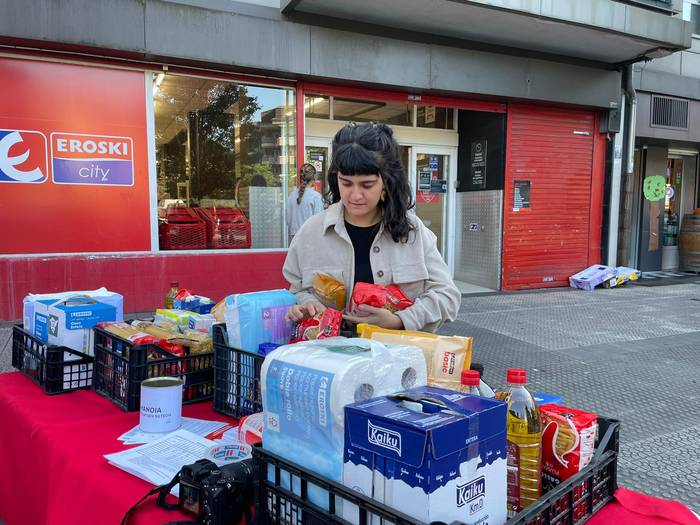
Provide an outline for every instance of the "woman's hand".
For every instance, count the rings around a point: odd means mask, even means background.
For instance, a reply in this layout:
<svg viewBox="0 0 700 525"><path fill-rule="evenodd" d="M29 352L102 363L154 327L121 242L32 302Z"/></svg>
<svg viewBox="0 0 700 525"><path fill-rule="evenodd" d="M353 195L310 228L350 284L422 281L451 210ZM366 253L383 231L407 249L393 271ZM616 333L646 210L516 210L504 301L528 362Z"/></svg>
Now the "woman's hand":
<svg viewBox="0 0 700 525"><path fill-rule="evenodd" d="M352 315L344 314L343 318L356 324L363 323L371 324L377 326L388 329L394 329L398 330L403 329L403 323L400 317L385 308L379 308L363 304L358 306L356 312Z"/></svg>
<svg viewBox="0 0 700 525"><path fill-rule="evenodd" d="M323 312L326 308L321 302L312 300L302 305L294 305L289 308L285 317L295 322L300 322L319 313Z"/></svg>

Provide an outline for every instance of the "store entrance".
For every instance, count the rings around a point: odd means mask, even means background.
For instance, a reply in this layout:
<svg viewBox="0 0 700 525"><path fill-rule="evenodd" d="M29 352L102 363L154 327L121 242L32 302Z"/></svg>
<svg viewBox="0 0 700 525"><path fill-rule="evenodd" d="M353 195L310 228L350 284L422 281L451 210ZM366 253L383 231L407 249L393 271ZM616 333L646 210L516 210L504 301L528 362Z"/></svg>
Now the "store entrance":
<svg viewBox="0 0 700 525"><path fill-rule="evenodd" d="M415 213L436 236L438 249L453 273L453 259L451 255L448 241L449 237L449 219L455 185L457 148L450 148L401 144L400 155L415 203ZM332 139L327 137L310 137L305 140L305 161L314 165L320 175L318 185L326 194L327 188L327 172L332 152Z"/></svg>

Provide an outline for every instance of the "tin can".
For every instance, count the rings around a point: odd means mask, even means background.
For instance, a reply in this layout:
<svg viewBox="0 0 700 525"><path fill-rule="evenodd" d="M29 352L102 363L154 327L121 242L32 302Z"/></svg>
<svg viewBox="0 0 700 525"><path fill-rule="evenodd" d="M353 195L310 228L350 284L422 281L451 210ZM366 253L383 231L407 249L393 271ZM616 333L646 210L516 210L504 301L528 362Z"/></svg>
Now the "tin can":
<svg viewBox="0 0 700 525"><path fill-rule="evenodd" d="M144 380L141 384L140 409L140 429L144 432L169 432L178 429L181 425L183 380L173 377L157 377Z"/></svg>

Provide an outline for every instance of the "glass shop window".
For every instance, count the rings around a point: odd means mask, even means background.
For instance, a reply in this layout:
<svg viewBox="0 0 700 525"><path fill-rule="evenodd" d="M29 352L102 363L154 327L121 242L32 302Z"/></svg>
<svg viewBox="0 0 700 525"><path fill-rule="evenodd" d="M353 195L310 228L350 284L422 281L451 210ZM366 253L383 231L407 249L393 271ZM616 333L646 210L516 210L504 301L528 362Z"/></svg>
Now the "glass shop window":
<svg viewBox="0 0 700 525"><path fill-rule="evenodd" d="M153 91L155 116L156 158L160 246L161 250L208 249L282 248L286 246L285 201L295 182L296 115L294 90L289 89L249 85L226 81L160 73L154 76Z"/></svg>

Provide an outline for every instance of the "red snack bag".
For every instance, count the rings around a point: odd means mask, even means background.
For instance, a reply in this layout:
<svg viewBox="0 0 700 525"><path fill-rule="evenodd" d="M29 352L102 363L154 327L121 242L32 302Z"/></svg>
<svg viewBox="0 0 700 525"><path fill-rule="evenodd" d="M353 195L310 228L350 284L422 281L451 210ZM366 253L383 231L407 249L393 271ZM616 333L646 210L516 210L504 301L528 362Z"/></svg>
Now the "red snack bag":
<svg viewBox="0 0 700 525"><path fill-rule="evenodd" d="M326 308L323 312L300 322L296 325L294 334L290 342L295 343L302 341L334 337L339 335L342 321L342 315L340 311L330 308Z"/></svg>
<svg viewBox="0 0 700 525"><path fill-rule="evenodd" d="M542 444L542 467L543 493L552 489L560 483L576 474L588 465L591 461L594 453L597 424L597 414L552 404L540 406L539 410L543 425Z"/></svg>
<svg viewBox="0 0 700 525"><path fill-rule="evenodd" d="M414 304L413 300L404 293L399 286L391 284L387 286L358 282L354 287L351 304L351 311L355 311L358 305L363 304L379 308L385 308L393 312L399 311L409 307Z"/></svg>

